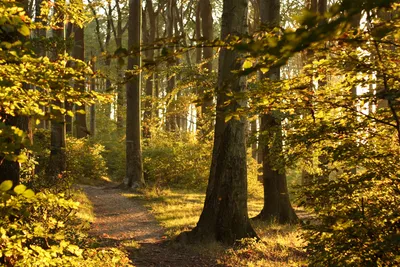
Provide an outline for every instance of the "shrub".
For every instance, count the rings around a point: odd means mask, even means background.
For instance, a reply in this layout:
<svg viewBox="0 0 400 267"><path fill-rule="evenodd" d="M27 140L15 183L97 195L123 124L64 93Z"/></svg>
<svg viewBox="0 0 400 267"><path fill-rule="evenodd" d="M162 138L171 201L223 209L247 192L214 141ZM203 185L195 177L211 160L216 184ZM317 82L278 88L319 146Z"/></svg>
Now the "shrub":
<svg viewBox="0 0 400 267"><path fill-rule="evenodd" d="M31 152L26 150L24 152L26 155L27 160L21 164L21 182L25 183L36 190L40 190L43 188L48 188L52 187L54 192L62 192L69 188L73 182L86 183L92 183L107 175L107 169L106 162L103 156L105 149L102 145L94 143L87 139L79 139L68 136L66 142L66 164L67 168L66 173L62 174L55 182L51 183L52 179L46 179L46 172L48 169L50 153L50 131L40 129L35 132L34 141Z"/></svg>
<svg viewBox="0 0 400 267"><path fill-rule="evenodd" d="M201 189L206 187L208 179L209 170L211 162L212 145L210 141L201 143L195 139L193 135L189 133L159 132L153 135L148 145L143 147L143 162L146 182L149 182L157 186L166 187L171 186L181 188L192 188Z"/></svg>
<svg viewBox="0 0 400 267"><path fill-rule="evenodd" d="M90 183L103 177L107 175L107 170L106 163L102 155L104 151L104 146L97 144L93 144L87 139L80 139L69 137L67 141L67 148L66 152L67 158L67 173L74 181L82 183Z"/></svg>
<svg viewBox="0 0 400 267"><path fill-rule="evenodd" d="M400 266L400 221L399 174L393 164L388 163L383 166L373 165L373 172L367 171L356 174L344 173L335 180L317 183L304 192L308 198L309 205L313 206L315 211L318 215L319 223L306 225L305 237L308 241L306 248L309 255L310 266Z"/></svg>
<svg viewBox="0 0 400 267"><path fill-rule="evenodd" d="M22 185L19 185L12 189L12 181L5 181L0 186L0 213L2 217L0 221L0 263L9 266L103 266L103 258L106 257L110 259L106 266L123 266L121 262L128 266L128 261L124 257L122 252L113 250L96 252L95 250L82 248L83 243L86 234L76 229L80 229L83 223L74 215L80 203L65 199L62 194L54 194L41 192L36 194L31 190Z"/></svg>
<svg viewBox="0 0 400 267"><path fill-rule="evenodd" d="M104 152L103 154L106 161L106 166L108 170L108 174L112 180L118 181L122 181L124 179L126 170L126 166L125 162L126 158L125 139L119 138L115 135L115 140L104 141L104 140L100 141L103 146L104 144Z"/></svg>

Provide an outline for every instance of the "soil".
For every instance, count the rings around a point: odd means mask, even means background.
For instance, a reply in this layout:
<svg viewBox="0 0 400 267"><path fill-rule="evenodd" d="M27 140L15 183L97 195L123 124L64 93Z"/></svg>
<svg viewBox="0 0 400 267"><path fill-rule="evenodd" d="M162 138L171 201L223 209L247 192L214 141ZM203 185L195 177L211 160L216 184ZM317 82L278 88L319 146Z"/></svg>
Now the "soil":
<svg viewBox="0 0 400 267"><path fill-rule="evenodd" d="M141 267L159 266L166 267L183 267L218 266L215 260L195 252L180 244L166 239L164 235L165 229L159 225L152 214L141 204L139 200L131 199L123 196L124 191L117 187L108 185L103 187L95 186L81 186L89 199L93 204L95 217L90 234L98 239L103 246L113 246L120 247L130 241L134 241L139 244L138 248L129 248L128 251L134 266Z"/></svg>

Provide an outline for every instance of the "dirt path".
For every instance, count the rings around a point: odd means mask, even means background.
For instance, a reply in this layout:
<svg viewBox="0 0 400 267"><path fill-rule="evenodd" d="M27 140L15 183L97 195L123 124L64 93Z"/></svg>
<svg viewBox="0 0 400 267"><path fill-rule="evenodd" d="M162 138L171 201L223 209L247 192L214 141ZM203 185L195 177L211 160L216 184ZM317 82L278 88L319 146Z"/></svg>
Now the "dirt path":
<svg viewBox="0 0 400 267"><path fill-rule="evenodd" d="M158 266L173 267L178 267L216 266L215 261L198 254L192 252L180 245L163 241L163 237L164 229L159 225L155 219L139 201L122 196L123 191L117 188L108 186L107 187L81 186L94 206L95 219L90 234L99 238L100 242L112 246L119 246L124 242L135 240L140 246L138 249L131 249L129 252L134 265L138 267Z"/></svg>

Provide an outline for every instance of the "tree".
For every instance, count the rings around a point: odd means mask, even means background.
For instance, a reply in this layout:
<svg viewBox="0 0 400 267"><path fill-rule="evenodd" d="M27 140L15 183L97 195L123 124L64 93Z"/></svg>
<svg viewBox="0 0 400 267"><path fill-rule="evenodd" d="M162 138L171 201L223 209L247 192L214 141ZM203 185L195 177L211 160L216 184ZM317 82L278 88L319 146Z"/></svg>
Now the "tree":
<svg viewBox="0 0 400 267"><path fill-rule="evenodd" d="M279 66L296 52L303 51L312 47L316 58L311 65L306 65L301 73L291 79L276 84L262 100L268 104L268 109L278 109L292 111L290 123L286 128L285 155L293 162L307 154L311 147L316 154L315 158L324 155L323 167L316 163L315 172L326 179L317 179L305 188L302 195L303 204L311 208L316 215L318 223L305 225L308 257L311 266L389 266L399 265L398 252L400 248L398 239L400 215L399 210L399 174L398 165L400 137L399 102L398 80L400 80L398 54L392 47L398 45L399 17L394 15L389 21L384 21L378 16L379 12L388 11L398 14L398 4L390 1L371 1L345 0L332 7L328 13L319 15L306 11L297 30L286 30L278 37L267 36L268 45L276 41L276 45L264 46L255 53L265 53L256 64L271 67ZM354 30L355 21L361 14L366 14L366 24L362 30ZM310 80L314 77L327 81L318 85L318 90L309 91ZM294 109L308 112L312 116L298 116L293 113ZM378 109L380 101L387 101L388 106ZM365 92L355 96L354 87ZM315 104L315 108L310 109L310 98ZM280 99L279 103L271 103L271 99ZM329 47L329 57L325 56Z"/></svg>
<svg viewBox="0 0 400 267"><path fill-rule="evenodd" d="M125 183L130 187L134 188L141 187L144 183L142 168L141 141L141 111L140 107L141 97L141 75L140 71L141 65L141 55L140 51L141 33L141 18L142 12L140 0L129 0L128 43L128 47L131 55L128 58L128 71L133 71L133 74L129 74L126 86L127 106L126 129L126 179Z"/></svg>
<svg viewBox="0 0 400 267"><path fill-rule="evenodd" d="M75 126L76 138L82 138L88 136L88 131L86 121L86 112L85 107L87 107L84 104L80 105L76 105L76 110L75 115L76 121ZM74 58L78 59L84 62L85 60L84 32L84 28L74 24L74 43L73 54ZM75 84L76 90L85 91L85 81L80 82Z"/></svg>
<svg viewBox="0 0 400 267"><path fill-rule="evenodd" d="M6 145L0 149L0 183L6 180L12 180L14 186L20 183L20 165L17 160L22 148L26 145L26 132L28 131L29 121L28 117L20 114L15 114L14 110L9 107L7 87L12 87L16 82L13 78L11 73L8 73L7 68L12 68L14 64L18 70L19 57L21 53L22 46L15 45L11 45L20 40L25 41L27 37L25 21L17 16L18 7L10 8L8 0L0 6L0 15L6 19L0 24L0 57L3 60L1 64L4 69L0 71L6 74L1 76L7 78L0 81L0 87L2 95L2 100L0 106L0 140L4 141ZM27 84L19 84L24 90L28 90ZM25 28L25 31L20 30Z"/></svg>
<svg viewBox="0 0 400 267"><path fill-rule="evenodd" d="M20 153L22 148L29 148L29 125L27 121L29 117L41 120L50 115L53 121L51 152L50 164L54 164L51 174L55 176L62 173L64 165L62 161L63 151L63 141L65 137L65 122L57 120L67 112L61 108L63 101L87 103L91 103L99 96L93 93L87 94L80 92L76 92L71 88L71 84L85 79L85 75L89 74L85 64L77 65L73 69L64 63L73 59L64 53L63 33L61 35L63 16L57 13L48 24L54 27L55 20L58 25L56 29L59 35L47 41L48 47L52 48L52 60L45 56L42 49L44 40L35 40L31 42L28 38L31 34L29 27L33 22L16 2L11 0L0 1L0 17L5 18L0 24L0 76L5 78L0 83L0 93L2 97L0 107L0 138L1 142L0 179L12 179L17 185L19 174L19 164L26 159L26 153ZM70 16L80 23L79 11ZM42 106L51 107L52 114L43 111ZM44 8L41 12L41 18L49 17ZM33 26L39 29L43 26L39 23ZM57 2L58 7L62 7L63 3ZM35 52L40 51L40 57Z"/></svg>
<svg viewBox="0 0 400 267"><path fill-rule="evenodd" d="M284 162L282 158L283 148L282 150L283 143L282 128L281 124L282 118L282 114L277 111L270 112L261 116L261 121L260 130L261 134L260 139L260 146L262 146L263 183L264 191L264 205L262 210L256 218L264 220L275 220L280 223L289 223L297 221L297 217L290 203L285 172ZM280 0L260 0L260 7L261 21L268 29L273 29L280 26ZM278 66L270 69L263 77L275 82L280 79L280 67ZM273 87L273 82L269 84Z"/></svg>
<svg viewBox="0 0 400 267"><path fill-rule="evenodd" d="M50 163L48 167L48 174L51 182L55 182L59 175L63 175L66 169L66 129L65 114L60 110L64 109L65 99L56 98L53 102L53 108L51 111L54 115L54 116L51 122L51 136L50 159ZM59 56L65 53L64 38L64 14L60 13L55 7L54 10L55 16L59 19L52 29L53 37L52 58L53 61L58 61L60 60ZM63 87L54 87L50 88L54 91L62 91ZM64 4L59 1L55 3L55 6Z"/></svg>
<svg viewBox="0 0 400 267"><path fill-rule="evenodd" d="M209 0L200 0L199 3L200 7L200 11L202 36L204 40L211 42L213 41L213 26L212 9L211 4ZM212 59L213 57L213 49L210 45L203 46L203 58L207 61L204 65L205 70L206 68L206 73L212 73L213 65ZM211 109L213 98L211 93L206 93L204 96L201 113L207 113L207 109Z"/></svg>
<svg viewBox="0 0 400 267"><path fill-rule="evenodd" d="M209 179L204 207L197 225L188 235L191 240L216 240L225 243L232 244L238 239L257 236L248 218L247 205L247 178L245 134L246 118L241 116L227 120L226 116L237 111L246 105L246 100L236 100L228 95L240 93L246 90L246 83L244 77L237 76L234 72L241 68L238 51L223 48L220 53L219 64L219 72L217 94L217 115L215 127L214 145ZM234 35L244 35L247 31L247 0L225 0L223 6L221 39L227 39Z"/></svg>
<svg viewBox="0 0 400 267"><path fill-rule="evenodd" d="M146 6L143 12L143 44L149 46L149 49L145 51L146 60L151 64L154 60L154 49L150 46L153 46L155 41L156 33L156 19L160 10L155 11L151 0L146 0ZM143 135L146 139L151 137L150 127L151 121L153 117L154 110L153 95L154 97L153 89L153 85L155 81L155 73L150 73L145 83L145 90L146 96L144 116ZM146 26L149 25L149 27Z"/></svg>

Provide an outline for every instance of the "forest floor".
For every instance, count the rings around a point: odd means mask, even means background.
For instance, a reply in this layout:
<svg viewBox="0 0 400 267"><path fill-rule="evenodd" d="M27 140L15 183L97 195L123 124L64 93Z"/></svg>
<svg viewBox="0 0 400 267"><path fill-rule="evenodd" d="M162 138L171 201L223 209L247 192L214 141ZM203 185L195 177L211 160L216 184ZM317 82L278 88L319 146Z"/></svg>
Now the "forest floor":
<svg viewBox="0 0 400 267"><path fill-rule="evenodd" d="M130 258L134 265L138 267L163 266L167 267L202 266L218 266L217 261L208 255L204 256L176 242L167 240L164 228L160 226L154 217L142 204L139 200L122 196L125 191L112 184L105 186L81 186L88 198L93 204L95 219L91 228L90 235L96 237L100 246L109 247L121 247L128 251Z"/></svg>

